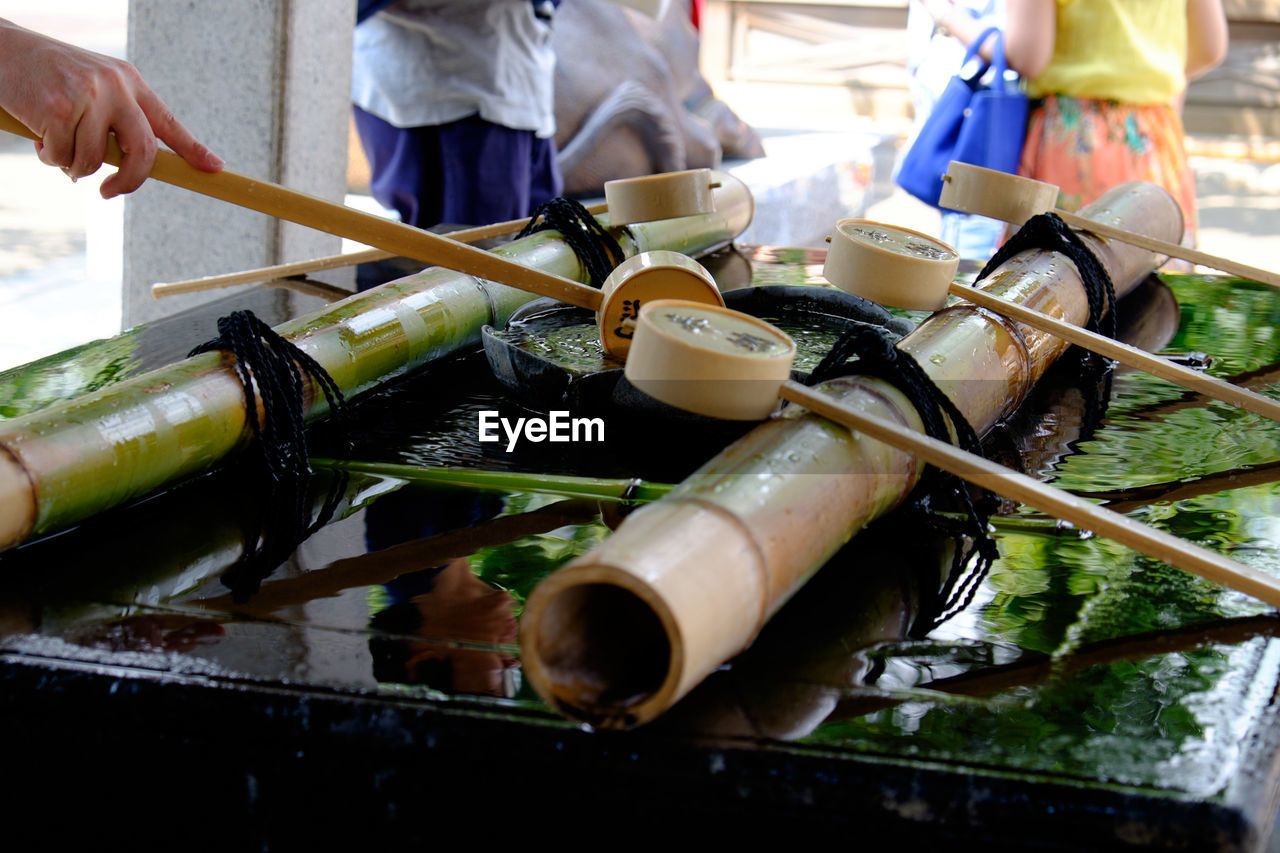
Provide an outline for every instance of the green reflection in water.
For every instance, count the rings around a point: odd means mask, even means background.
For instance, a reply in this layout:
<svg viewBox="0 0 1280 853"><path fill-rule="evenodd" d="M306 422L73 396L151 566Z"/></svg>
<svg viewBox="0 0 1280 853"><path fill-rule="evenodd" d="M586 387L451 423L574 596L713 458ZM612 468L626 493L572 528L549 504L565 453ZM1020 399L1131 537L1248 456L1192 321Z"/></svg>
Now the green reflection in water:
<svg viewBox="0 0 1280 853"><path fill-rule="evenodd" d="M1019 524L999 527L1001 555L968 613L935 632L931 641L888 644L866 652L876 662L869 684L846 688L852 713L823 722L805 741L862 752L986 765L1029 774L1063 774L1093 783L1169 789L1207 797L1220 796L1239 767L1241 738L1261 725L1280 670L1280 646L1268 631L1231 642L1212 642L1216 626L1270 611L1265 605L1096 537L1050 525ZM1241 489L1231 477L1280 460L1280 424L1201 398L1143 373L1118 375L1104 426L1055 466L1056 485L1088 493L1150 486L1157 502L1129 509L1130 515L1270 574L1280 575L1280 486L1261 477ZM1279 398L1280 299L1272 288L1205 277L1171 276L1182 310L1182 327L1166 354L1212 353L1209 372ZM1184 499L1159 501L1159 495L1201 477L1214 484ZM996 653L1016 658L1004 677L991 681ZM1163 645L1134 638L1170 636L1183 631L1193 639ZM883 707L859 715L857 699L871 694Z"/></svg>
<svg viewBox="0 0 1280 853"><path fill-rule="evenodd" d="M587 552L607 537L610 529L599 520L586 524L569 525L547 533L524 536L502 545L483 548L470 557L472 572L492 586L506 590L515 599L517 616L523 612L523 605L535 586L550 573L569 561ZM506 497L503 515L514 515L529 512L558 500L544 495L513 494Z"/></svg>
<svg viewBox="0 0 1280 853"><path fill-rule="evenodd" d="M1098 490L1188 479L1280 459L1280 424L1217 401L1209 401L1143 373L1127 372L1117 377L1104 433L1098 439L1080 444L1079 451L1058 468L1058 485L1070 489ZM1280 399L1280 302L1272 288L1253 283L1196 276L1169 276L1181 307L1181 328L1163 354L1212 353L1208 374L1241 383L1266 396Z"/></svg>
<svg viewBox="0 0 1280 853"><path fill-rule="evenodd" d="M1208 795L1222 782L1220 765L1183 752L1188 743L1203 738L1206 729L1231 724L1231 715L1212 711L1213 686L1231 666L1264 644L1260 640L1241 655L1229 648L1212 648L1092 667L1083 672L1036 687L1011 688L982 703L911 701L852 720L827 724L809 740L857 750L966 763L975 761L1017 771L1070 775L1099 782L1156 787L1168 786ZM1203 758L1223 758L1219 749Z"/></svg>

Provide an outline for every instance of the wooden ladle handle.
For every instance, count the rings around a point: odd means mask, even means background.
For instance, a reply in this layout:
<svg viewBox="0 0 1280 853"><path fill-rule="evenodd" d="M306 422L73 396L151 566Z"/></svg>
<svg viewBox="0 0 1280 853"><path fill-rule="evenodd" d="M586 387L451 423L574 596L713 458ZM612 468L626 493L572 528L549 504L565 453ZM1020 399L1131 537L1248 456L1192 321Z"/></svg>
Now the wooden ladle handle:
<svg viewBox="0 0 1280 853"><path fill-rule="evenodd" d="M371 249L270 266L237 272L175 282L152 284L152 296L157 298L186 293L229 287L242 284L280 280L326 270L346 267L394 257L392 253L379 249ZM478 226L444 234L448 239L460 242L472 243L492 237L515 233L529 223L529 217L482 226ZM608 209L604 203L585 206L587 212L594 215Z"/></svg>
<svg viewBox="0 0 1280 853"><path fill-rule="evenodd" d="M814 412L905 451L966 480L1105 537L1175 567L1252 596L1273 606L1280 606L1280 579L1157 529L955 447L916 432L903 425L864 414L810 388L788 380L780 389L780 396Z"/></svg>
<svg viewBox="0 0 1280 853"><path fill-rule="evenodd" d="M1104 238L1116 240L1160 254L1188 261L1240 277L1280 288L1280 277L1277 273L1096 221L1055 207L1060 188L1046 182L951 160L945 175L939 204L945 208L981 215L1019 225L1038 214L1051 211L1072 226Z"/></svg>
<svg viewBox="0 0 1280 853"><path fill-rule="evenodd" d="M1280 274L1241 263L1191 248L1160 240L1095 221L1061 209L1053 211L1068 224L1080 230L1089 231L1102 237L1118 240L1158 253L1184 260L1250 280L1280 288Z"/></svg>

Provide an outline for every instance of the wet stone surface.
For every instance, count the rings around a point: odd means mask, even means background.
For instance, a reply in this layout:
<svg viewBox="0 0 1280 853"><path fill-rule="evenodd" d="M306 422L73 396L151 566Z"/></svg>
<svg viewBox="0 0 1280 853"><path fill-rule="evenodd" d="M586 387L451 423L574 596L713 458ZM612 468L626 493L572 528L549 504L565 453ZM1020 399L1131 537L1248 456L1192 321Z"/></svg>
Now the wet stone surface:
<svg viewBox="0 0 1280 853"><path fill-rule="evenodd" d="M375 779L398 779L401 810L435 772L474 783L481 777L464 753L486 755L493 773L539 777L622 815L639 803L705 816L733 812L758 822L878 825L908 838L936 833L1016 849L1035 831L1038 847L1119 846L1261 849L1270 830L1280 734L1273 698L1280 683L1280 621L1262 604L1025 509L1008 508L994 520L1001 556L963 611L924 637L912 631L951 559L947 541L889 517L857 537L771 622L757 642L654 724L622 735L591 732L552 714L521 678L518 618L537 582L608 535L629 509L625 501L536 490L517 480L484 488L320 466L303 501L309 520L330 519L298 545L279 532L282 498L263 491L249 466L238 463L55 537L0 555L0 654L3 660L2 718L10 731L62 732L71 715L105 721L101 730L59 740L68 752L102 758L120 743L153 744L181 766L198 731L210 777L240 786L193 786L191 801L238 806L270 800L243 787L259 756L284 747L314 757L296 773L330 772L354 799L386 817ZM1266 572L1280 574L1280 426L1133 372L1114 377L1109 408L1101 418L1067 374L1040 388L1018 418L988 438L993 456ZM598 446L525 442L514 452L477 439L477 413L491 409L511 418L536 414L503 399L480 358L453 360L358 402L352 461L440 468L677 482L718 449L713 438L677 457L654 452L643 434L617 429ZM1280 369L1280 296L1267 288L1212 278L1169 277L1182 312L1176 335L1158 344L1169 354L1210 353L1209 371L1276 397ZM129 349L116 344L84 359L86 381L109 381ZM753 258L762 280L803 279L808 258ZM523 803L549 795L509 782L487 788L486 798ZM331 429L315 430L315 456L337 455ZM35 387L12 374L8 387Z"/></svg>

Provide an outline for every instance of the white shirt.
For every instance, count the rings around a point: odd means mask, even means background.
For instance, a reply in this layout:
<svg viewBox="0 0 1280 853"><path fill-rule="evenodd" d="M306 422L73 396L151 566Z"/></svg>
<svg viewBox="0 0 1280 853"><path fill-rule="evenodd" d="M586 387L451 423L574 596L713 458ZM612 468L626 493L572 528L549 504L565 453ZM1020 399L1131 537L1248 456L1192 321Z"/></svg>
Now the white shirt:
<svg viewBox="0 0 1280 853"><path fill-rule="evenodd" d="M912 2L908 7L907 36L908 40L907 67L910 87L918 123L927 116L953 76L962 71L960 66L967 48L958 39L938 32L933 19L921 4ZM989 26L1004 27L1004 0L954 0L956 9L967 13Z"/></svg>
<svg viewBox="0 0 1280 853"><path fill-rule="evenodd" d="M554 134L553 85L555 62L549 22L536 17L530 0L400 0L354 28L352 99L356 105L398 127L418 127L447 123L473 115L513 129L531 130L544 139Z"/></svg>

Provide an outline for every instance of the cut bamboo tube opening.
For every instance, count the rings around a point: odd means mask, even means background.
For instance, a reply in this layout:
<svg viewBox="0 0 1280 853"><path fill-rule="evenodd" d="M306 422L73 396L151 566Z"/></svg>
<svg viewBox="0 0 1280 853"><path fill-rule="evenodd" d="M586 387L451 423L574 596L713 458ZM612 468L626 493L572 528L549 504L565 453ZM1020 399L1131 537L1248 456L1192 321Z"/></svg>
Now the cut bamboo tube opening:
<svg viewBox="0 0 1280 853"><path fill-rule="evenodd" d="M521 265L500 256L400 223L225 169L216 173L201 172L167 149L159 149L150 173L152 178L217 199L349 239L402 256L522 289L594 311L598 310L602 299L599 291L557 275ZM6 111L0 110L0 129L38 141L38 136ZM118 166L123 155L113 135L108 140L105 162Z"/></svg>
<svg viewBox="0 0 1280 853"><path fill-rule="evenodd" d="M986 216L1017 225L1040 213L1053 212L1073 227L1137 246L1159 254L1177 258L1272 286L1280 287L1280 274L1118 227L1055 207L1059 189L1052 184L952 160L943 177L943 192L938 203L945 208Z"/></svg>
<svg viewBox="0 0 1280 853"><path fill-rule="evenodd" d="M314 272L340 268L397 257L392 253L377 248L328 256L310 260L274 265L261 268L170 283L156 283L152 285L152 298L230 287L243 284L281 280ZM517 232L530 222L529 217L460 230L441 235L455 241L469 243ZM593 215L606 211L608 207L603 203L586 206L586 210Z"/></svg>

